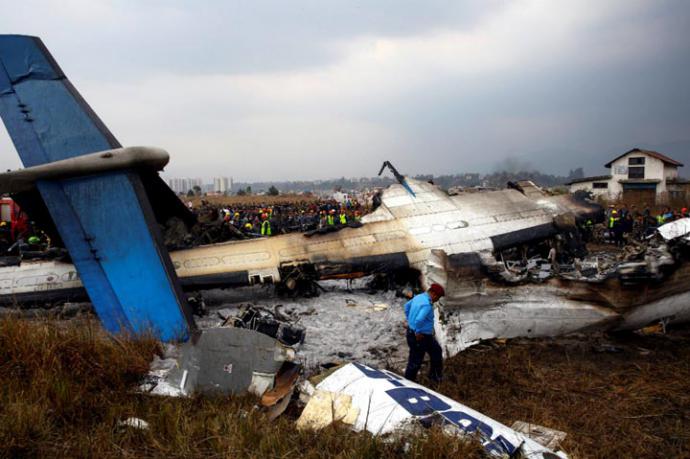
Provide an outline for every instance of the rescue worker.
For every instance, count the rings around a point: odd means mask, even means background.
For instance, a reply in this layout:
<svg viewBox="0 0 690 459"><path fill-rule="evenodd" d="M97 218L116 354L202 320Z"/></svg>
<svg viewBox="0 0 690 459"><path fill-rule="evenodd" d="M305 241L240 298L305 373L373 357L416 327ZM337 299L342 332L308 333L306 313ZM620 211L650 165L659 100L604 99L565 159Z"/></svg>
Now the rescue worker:
<svg viewBox="0 0 690 459"><path fill-rule="evenodd" d="M618 213L615 209L611 211L611 214L609 218L608 226L609 230L611 230L615 227L616 223L619 220Z"/></svg>
<svg viewBox="0 0 690 459"><path fill-rule="evenodd" d="M340 225L344 225L343 226L347 224L347 217L345 212L341 207L341 210L339 216L339 221Z"/></svg>
<svg viewBox="0 0 690 459"><path fill-rule="evenodd" d="M660 226L671 221L673 216L673 213L669 207L666 207L663 212L661 212L658 216L657 214L656 220L657 226Z"/></svg>
<svg viewBox="0 0 690 459"><path fill-rule="evenodd" d="M12 245L11 238L10 224L5 221L0 221L0 250L4 254L11 245Z"/></svg>
<svg viewBox="0 0 690 459"><path fill-rule="evenodd" d="M617 211L614 208L611 212L608 222L609 237L609 241L617 244L616 232L618 228L619 219Z"/></svg>
<svg viewBox="0 0 690 459"><path fill-rule="evenodd" d="M263 213L262 216L261 231L261 235L264 236L271 236L272 232L271 228L271 224L267 213Z"/></svg>
<svg viewBox="0 0 690 459"><path fill-rule="evenodd" d="M331 227L335 225L335 209L331 209L328 213L327 220L327 226L329 226Z"/></svg>
<svg viewBox="0 0 690 459"><path fill-rule="evenodd" d="M354 218L355 222L360 222L362 217L361 214L361 213L358 209L356 212L355 210Z"/></svg>
<svg viewBox="0 0 690 459"><path fill-rule="evenodd" d="M592 241L594 232L594 223L592 219L588 218L582 227L583 239L586 241L584 242L588 242Z"/></svg>
<svg viewBox="0 0 690 459"><path fill-rule="evenodd" d="M416 381L417 375L423 361L424 355L428 353L430 358L430 366L429 377L433 382L440 383L442 376L442 350L434 336L434 313L433 304L446 294L441 285L433 283L427 291L415 296L405 304L404 309L406 320L406 338L409 349L409 355L404 377L412 381Z"/></svg>

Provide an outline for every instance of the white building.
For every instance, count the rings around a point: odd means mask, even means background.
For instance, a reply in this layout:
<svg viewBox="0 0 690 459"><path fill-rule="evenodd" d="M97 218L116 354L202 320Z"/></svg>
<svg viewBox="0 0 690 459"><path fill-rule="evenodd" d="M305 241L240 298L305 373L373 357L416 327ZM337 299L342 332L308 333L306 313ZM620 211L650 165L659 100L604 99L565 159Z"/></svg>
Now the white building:
<svg viewBox="0 0 690 459"><path fill-rule="evenodd" d="M172 178L168 180L168 184L173 191L178 194L186 194L189 190L193 190L195 186L202 187L203 183L202 178Z"/></svg>
<svg viewBox="0 0 690 459"><path fill-rule="evenodd" d="M582 190L591 192L595 196L603 196L609 199L617 199L645 201L651 204L656 202L659 196L667 197L685 193L687 181L678 178L678 168L683 166L683 164L658 152L635 148L608 162L604 167L611 168L611 175L588 177L574 180L568 183L571 193Z"/></svg>
<svg viewBox="0 0 690 459"><path fill-rule="evenodd" d="M230 180L226 177L217 177L213 179L213 192L221 194L224 194L230 191L231 186L230 185Z"/></svg>

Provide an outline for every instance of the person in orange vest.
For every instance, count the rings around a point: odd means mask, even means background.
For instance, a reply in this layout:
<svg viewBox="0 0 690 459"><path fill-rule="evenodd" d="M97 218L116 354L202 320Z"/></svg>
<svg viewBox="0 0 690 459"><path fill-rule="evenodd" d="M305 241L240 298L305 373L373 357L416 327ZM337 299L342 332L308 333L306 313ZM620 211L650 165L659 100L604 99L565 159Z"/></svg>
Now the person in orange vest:
<svg viewBox="0 0 690 459"><path fill-rule="evenodd" d="M271 224L267 213L263 213L262 215L261 234L263 236L271 236L272 232L271 228Z"/></svg>

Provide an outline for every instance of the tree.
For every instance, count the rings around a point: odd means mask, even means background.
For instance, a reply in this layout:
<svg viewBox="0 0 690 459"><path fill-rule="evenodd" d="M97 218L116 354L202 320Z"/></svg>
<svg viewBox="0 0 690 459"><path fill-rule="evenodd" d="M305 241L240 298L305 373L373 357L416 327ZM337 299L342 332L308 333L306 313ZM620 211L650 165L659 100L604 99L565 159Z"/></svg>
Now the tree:
<svg viewBox="0 0 690 459"><path fill-rule="evenodd" d="M267 194L270 196L277 196L280 194L278 189L275 186L271 185L268 190Z"/></svg>
<svg viewBox="0 0 690 459"><path fill-rule="evenodd" d="M241 189L237 191L237 196L244 196L246 195L246 191L243 189Z"/></svg>
<svg viewBox="0 0 690 459"><path fill-rule="evenodd" d="M187 193L187 197L194 197L194 191L190 189Z"/></svg>
<svg viewBox="0 0 690 459"><path fill-rule="evenodd" d="M245 192L247 195L251 195L252 194L252 190L251 186L247 186Z"/></svg>
<svg viewBox="0 0 690 459"><path fill-rule="evenodd" d="M567 178L571 180L573 179L577 179L584 178L584 172L582 167L580 167L573 170L570 170Z"/></svg>
<svg viewBox="0 0 690 459"><path fill-rule="evenodd" d="M197 194L195 195L200 196L202 191L200 186L196 185L194 185L193 188L194 194Z"/></svg>

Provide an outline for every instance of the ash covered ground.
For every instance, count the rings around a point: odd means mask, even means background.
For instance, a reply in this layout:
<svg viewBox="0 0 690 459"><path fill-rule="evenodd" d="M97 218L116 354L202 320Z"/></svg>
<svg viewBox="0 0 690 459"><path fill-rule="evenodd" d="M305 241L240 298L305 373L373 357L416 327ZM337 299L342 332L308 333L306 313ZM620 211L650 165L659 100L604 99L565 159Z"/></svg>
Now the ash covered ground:
<svg viewBox="0 0 690 459"><path fill-rule="evenodd" d="M250 287L235 289L219 289L203 291L203 296L208 312L202 317L196 317L198 326L203 329L221 326L225 319L239 314L243 306L249 303L275 313L277 318L304 328L306 332L304 343L298 348L298 356L307 371L319 370L321 365L334 362L356 361L380 367L390 366L401 367L406 362L407 354L403 325L404 316L403 309L406 300L397 296L394 291L370 293L366 286L369 278L362 278L349 283L343 280L323 281L318 284L326 291L313 298L281 298L275 295L272 287Z"/></svg>

